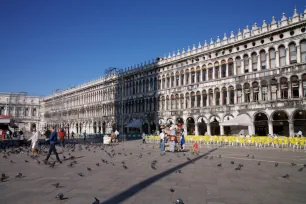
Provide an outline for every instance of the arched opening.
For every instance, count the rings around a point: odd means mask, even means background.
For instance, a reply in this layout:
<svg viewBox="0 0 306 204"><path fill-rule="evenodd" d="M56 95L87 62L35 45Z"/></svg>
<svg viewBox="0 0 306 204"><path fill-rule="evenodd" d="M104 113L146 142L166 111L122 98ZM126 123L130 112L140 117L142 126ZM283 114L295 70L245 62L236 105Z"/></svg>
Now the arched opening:
<svg viewBox="0 0 306 204"><path fill-rule="evenodd" d="M147 122L144 122L142 125L142 130L145 134L149 134L148 130L148 126L149 126Z"/></svg>
<svg viewBox="0 0 306 204"><path fill-rule="evenodd" d="M287 78L283 77L280 79L280 85L281 91L280 89L281 93L281 99L288 99L288 83Z"/></svg>
<svg viewBox="0 0 306 204"><path fill-rule="evenodd" d="M200 70L201 70L199 66L196 68L196 81L198 84L201 80Z"/></svg>
<svg viewBox="0 0 306 204"><path fill-rule="evenodd" d="M76 132L78 135L79 131L79 125L80 124L76 123Z"/></svg>
<svg viewBox="0 0 306 204"><path fill-rule="evenodd" d="M241 59L242 58L238 57L235 59L236 65L236 74L239 75L241 74Z"/></svg>
<svg viewBox="0 0 306 204"><path fill-rule="evenodd" d="M234 104L235 101L235 97L234 88L235 87L231 86L229 88L229 97L228 95L230 104Z"/></svg>
<svg viewBox="0 0 306 204"><path fill-rule="evenodd" d="M213 67L211 63L209 63L208 66L208 80L212 80L213 74Z"/></svg>
<svg viewBox="0 0 306 204"><path fill-rule="evenodd" d="M287 136L289 135L289 125L288 118L287 114L283 111L276 111L273 115L273 123L272 121L273 127L273 133L280 135Z"/></svg>
<svg viewBox="0 0 306 204"><path fill-rule="evenodd" d="M217 87L215 90L215 99L216 97L215 105L218 105L216 106L220 105L220 91Z"/></svg>
<svg viewBox="0 0 306 204"><path fill-rule="evenodd" d="M227 91L226 87L223 87L222 90L222 105L226 105L227 103L227 99L228 95L227 97Z"/></svg>
<svg viewBox="0 0 306 204"><path fill-rule="evenodd" d="M298 63L297 62L297 47L295 43L290 43L289 46L289 52L290 64Z"/></svg>
<svg viewBox="0 0 306 204"><path fill-rule="evenodd" d="M254 118L255 134L259 136L267 136L269 131L268 128L268 117L265 115L267 114L261 113L260 112L256 114Z"/></svg>
<svg viewBox="0 0 306 204"><path fill-rule="evenodd" d="M97 133L97 125L95 121L93 124L93 129L94 133Z"/></svg>
<svg viewBox="0 0 306 204"><path fill-rule="evenodd" d="M215 79L218 79L219 78L219 74L220 70L219 71L220 67L219 69L219 63L217 62L216 61L214 65L215 67Z"/></svg>
<svg viewBox="0 0 306 204"><path fill-rule="evenodd" d="M271 96L271 100L277 100L277 93L278 89L277 86L278 84L276 79L272 79L270 80L271 90L271 94L270 92Z"/></svg>
<svg viewBox="0 0 306 204"><path fill-rule="evenodd" d="M175 106L175 99L174 95L171 95L171 110L172 110L176 109L174 108Z"/></svg>
<svg viewBox="0 0 306 204"><path fill-rule="evenodd" d="M202 81L206 81L207 79L207 74L206 65L203 65L202 68Z"/></svg>
<svg viewBox="0 0 306 204"><path fill-rule="evenodd" d="M205 123L205 119L202 117L201 116L198 120L198 134L201 135L205 135L207 132L207 124Z"/></svg>
<svg viewBox="0 0 306 204"><path fill-rule="evenodd" d="M272 69L276 67L276 53L274 48L271 48L269 51L269 57L270 69Z"/></svg>
<svg viewBox="0 0 306 204"><path fill-rule="evenodd" d="M190 118L187 118L187 134L190 135L195 135L195 122L193 118L192 117L188 117Z"/></svg>
<svg viewBox="0 0 306 204"><path fill-rule="evenodd" d="M211 134L214 135L220 135L220 129L219 122L218 118L214 117L211 119L210 125L211 127Z"/></svg>
<svg viewBox="0 0 306 204"><path fill-rule="evenodd" d="M259 100L259 89L258 82L254 82L252 83L253 93L253 101L256 102Z"/></svg>
<svg viewBox="0 0 306 204"><path fill-rule="evenodd" d="M102 125L102 131L104 135L106 131L106 123L104 121Z"/></svg>
<svg viewBox="0 0 306 204"><path fill-rule="evenodd" d="M179 85L179 72L176 72L175 79L176 77L176 84L175 82L177 88Z"/></svg>
<svg viewBox="0 0 306 204"><path fill-rule="evenodd" d="M184 107L184 94L181 94L180 97L180 108L183 109Z"/></svg>
<svg viewBox="0 0 306 204"><path fill-rule="evenodd" d="M195 83L195 72L194 68L191 68L191 84Z"/></svg>
<svg viewBox="0 0 306 204"><path fill-rule="evenodd" d="M190 74L189 76L189 71L188 68L185 72L186 78L186 83L184 84L188 85L189 83L189 78Z"/></svg>
<svg viewBox="0 0 306 204"><path fill-rule="evenodd" d="M235 126L224 126L224 134L227 135L231 135L232 133L232 129L233 127L235 131ZM232 120L234 117L231 115L226 115L223 120L224 122L227 121Z"/></svg>
<svg viewBox="0 0 306 204"><path fill-rule="evenodd" d="M285 46L281 45L278 49L279 49L279 66L281 67L286 65L286 51Z"/></svg>
<svg viewBox="0 0 306 204"><path fill-rule="evenodd" d="M266 80L262 80L261 83L262 98L263 101L267 101L268 99L268 82Z"/></svg>
<svg viewBox="0 0 306 204"><path fill-rule="evenodd" d="M34 128L36 131L36 124L34 123L32 123L30 129L31 132L33 132Z"/></svg>
<svg viewBox="0 0 306 204"><path fill-rule="evenodd" d="M257 71L258 62L258 58L257 53L252 53L251 57L252 63L252 69L254 72Z"/></svg>
<svg viewBox="0 0 306 204"><path fill-rule="evenodd" d="M293 117L294 127L294 132L297 133L300 131L302 132L302 135L305 135L306 131L306 110L298 110L294 113Z"/></svg>
<svg viewBox="0 0 306 204"><path fill-rule="evenodd" d="M244 73L249 73L249 58L247 54L243 56L244 68Z"/></svg>
<svg viewBox="0 0 306 204"><path fill-rule="evenodd" d="M244 86L244 93L245 101L243 101L247 103L250 102L250 87L249 83L245 83Z"/></svg>
<svg viewBox="0 0 306 204"><path fill-rule="evenodd" d="M191 92L191 108L194 108L195 106L195 93L193 92Z"/></svg>
<svg viewBox="0 0 306 204"><path fill-rule="evenodd" d="M300 50L301 54L300 52L301 58L301 62L306 62L306 40L302 40L300 43L300 48L301 52Z"/></svg>
<svg viewBox="0 0 306 204"><path fill-rule="evenodd" d="M206 90L203 90L202 93L202 106L205 107L207 106L207 95Z"/></svg>
<svg viewBox="0 0 306 204"><path fill-rule="evenodd" d="M292 76L290 80L291 82L292 98L298 98L300 97L299 90L299 81L297 76Z"/></svg>
<svg viewBox="0 0 306 204"><path fill-rule="evenodd" d="M186 109L189 108L189 93L186 93L185 98L186 98L185 101L185 107Z"/></svg>
<svg viewBox="0 0 306 204"><path fill-rule="evenodd" d="M200 107L201 103L201 95L200 91L197 91L196 94L196 102L197 100L196 106L199 107Z"/></svg>
<svg viewBox="0 0 306 204"><path fill-rule="evenodd" d="M237 84L239 85L236 85L237 97L237 103L240 103L238 104L242 103L242 88L241 84Z"/></svg>
<svg viewBox="0 0 306 204"><path fill-rule="evenodd" d="M302 81L303 91L302 96L305 97L306 97L306 75L305 73L302 77Z"/></svg>
<svg viewBox="0 0 306 204"><path fill-rule="evenodd" d="M223 60L221 62L221 74L222 78L226 77L227 73L226 75L227 71L226 62L227 61Z"/></svg>
<svg viewBox="0 0 306 204"><path fill-rule="evenodd" d="M101 133L101 129L102 129L100 120L98 123L98 133Z"/></svg>
<svg viewBox="0 0 306 204"><path fill-rule="evenodd" d="M266 53L264 50L260 51L260 60L261 66L260 64L261 70L265 70L266 68L266 63L267 65L266 60Z"/></svg>
<svg viewBox="0 0 306 204"><path fill-rule="evenodd" d="M233 68L233 60L231 57L228 61L228 74L229 76L233 76L234 73Z"/></svg>
<svg viewBox="0 0 306 204"><path fill-rule="evenodd" d="M175 105L175 109L179 109L179 96L177 93L175 96L175 102L176 100Z"/></svg>
<svg viewBox="0 0 306 204"><path fill-rule="evenodd" d="M184 71L182 71L180 72L181 78L181 86L185 85L184 84Z"/></svg>

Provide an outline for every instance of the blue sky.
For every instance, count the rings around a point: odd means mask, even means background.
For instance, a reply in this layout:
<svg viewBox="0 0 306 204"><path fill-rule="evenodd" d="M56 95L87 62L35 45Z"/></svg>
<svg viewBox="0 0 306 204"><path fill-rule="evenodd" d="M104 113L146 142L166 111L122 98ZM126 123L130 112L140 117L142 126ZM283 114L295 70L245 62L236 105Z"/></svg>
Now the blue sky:
<svg viewBox="0 0 306 204"><path fill-rule="evenodd" d="M56 89L63 89L86 82L103 75L106 68L111 67L125 68L129 66L153 59L178 49L186 48L200 42L203 46L204 40L208 41L211 37L215 40L217 36L223 37L224 31L229 35L232 30L237 34L238 28L243 28L247 25L252 26L256 21L259 26L264 19L270 24L273 14L278 21L284 11L289 18L293 13L295 3L300 14L305 10L305 1L299 0L284 0L280 1L266 0L249 1L243 0L227 1L206 1L202 0L176 1L163 1L157 0L153 1L103 0L90 1L68 0L60 1L0 0L0 71L1 79L0 92L26 92L37 95L49 95Z"/></svg>

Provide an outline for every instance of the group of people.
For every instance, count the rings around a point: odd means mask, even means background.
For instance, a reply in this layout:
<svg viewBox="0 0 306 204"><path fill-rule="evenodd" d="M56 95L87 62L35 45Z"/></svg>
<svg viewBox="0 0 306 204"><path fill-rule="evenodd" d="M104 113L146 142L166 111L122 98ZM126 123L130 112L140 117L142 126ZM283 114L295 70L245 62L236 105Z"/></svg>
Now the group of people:
<svg viewBox="0 0 306 204"><path fill-rule="evenodd" d="M169 150L169 151L173 152L177 150L178 151L185 151L185 133L183 128L172 128L171 130L166 128L164 130L163 128L160 134L160 149L163 154L166 150L167 147Z"/></svg>

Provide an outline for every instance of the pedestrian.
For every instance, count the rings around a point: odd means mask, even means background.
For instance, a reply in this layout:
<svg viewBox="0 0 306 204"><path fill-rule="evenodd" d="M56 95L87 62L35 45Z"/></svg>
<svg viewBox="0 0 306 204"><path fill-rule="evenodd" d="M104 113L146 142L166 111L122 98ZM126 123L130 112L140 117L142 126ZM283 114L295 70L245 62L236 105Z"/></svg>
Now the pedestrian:
<svg viewBox="0 0 306 204"><path fill-rule="evenodd" d="M44 161L45 164L47 164L49 158L52 152L55 154L56 158L59 163L63 163L60 160L57 152L55 146L57 142L57 133L54 128L55 127L51 127L51 132L49 140L50 141L50 145L48 154L45 160Z"/></svg>
<svg viewBox="0 0 306 204"><path fill-rule="evenodd" d="M164 143L165 135L163 130L160 134L160 149L163 154L165 152L165 148L164 144L166 143Z"/></svg>
<svg viewBox="0 0 306 204"><path fill-rule="evenodd" d="M119 131L117 129L115 132L115 137L116 135L117 142L119 142Z"/></svg>
<svg viewBox="0 0 306 204"><path fill-rule="evenodd" d="M74 139L74 132L72 130L71 135L72 139Z"/></svg>
<svg viewBox="0 0 306 204"><path fill-rule="evenodd" d="M24 144L24 137L23 132L21 129L18 134L19 134L19 142L20 146L23 146Z"/></svg>
<svg viewBox="0 0 306 204"><path fill-rule="evenodd" d="M36 131L36 129L33 129L33 133L31 138L27 140L30 141L31 141L32 154L33 158L34 158L34 156L35 152L38 157L38 147L39 133L40 132Z"/></svg>
<svg viewBox="0 0 306 204"><path fill-rule="evenodd" d="M144 131L142 134L142 143L145 144L146 144L146 136Z"/></svg>
<svg viewBox="0 0 306 204"><path fill-rule="evenodd" d="M86 129L83 134L84 136L84 145L86 142L86 135L87 137L86 133Z"/></svg>
<svg viewBox="0 0 306 204"><path fill-rule="evenodd" d="M182 151L185 151L185 140L184 133L185 135L184 130L183 128L182 133L182 135L180 139L181 139L180 143L181 141L181 147Z"/></svg>
<svg viewBox="0 0 306 204"><path fill-rule="evenodd" d="M63 148L65 147L65 133L64 129L61 129L58 133L59 138L60 136L60 143Z"/></svg>

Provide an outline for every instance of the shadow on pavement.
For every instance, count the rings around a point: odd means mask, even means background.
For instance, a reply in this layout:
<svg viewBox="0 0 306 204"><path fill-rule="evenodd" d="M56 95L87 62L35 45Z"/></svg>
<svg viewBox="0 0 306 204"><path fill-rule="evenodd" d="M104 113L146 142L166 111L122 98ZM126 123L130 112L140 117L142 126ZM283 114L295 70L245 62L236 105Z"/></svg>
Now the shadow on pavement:
<svg viewBox="0 0 306 204"><path fill-rule="evenodd" d="M215 148L209 151L204 154L197 157L184 163L178 165L170 169L158 174L143 181L139 183L132 186L126 190L102 202L104 204L110 204L123 202L125 200L131 197L142 190L143 189L147 187L153 183L174 172L184 167L185 166L195 162L196 161L208 155L218 149L219 148Z"/></svg>

